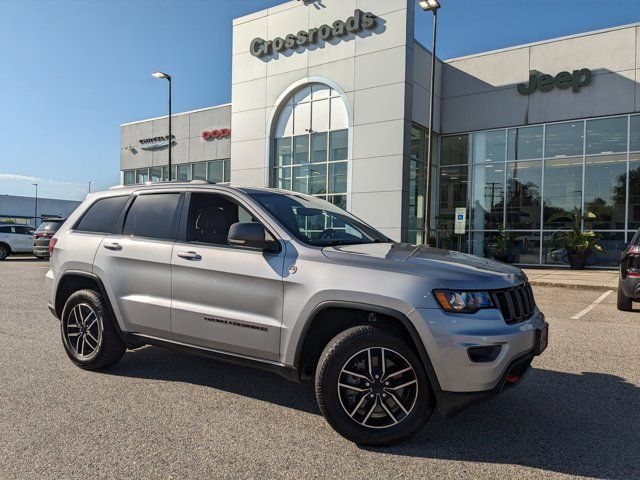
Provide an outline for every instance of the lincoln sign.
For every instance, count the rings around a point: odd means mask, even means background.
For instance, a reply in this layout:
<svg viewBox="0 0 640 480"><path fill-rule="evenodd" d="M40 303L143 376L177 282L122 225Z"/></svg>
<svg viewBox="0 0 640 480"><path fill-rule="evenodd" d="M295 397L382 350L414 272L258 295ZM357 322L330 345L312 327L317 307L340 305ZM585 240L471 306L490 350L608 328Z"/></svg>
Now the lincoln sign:
<svg viewBox="0 0 640 480"><path fill-rule="evenodd" d="M364 30L369 30L374 29L377 25L377 18L373 13L369 12L365 13L358 9L356 9L353 16L344 21L338 20L329 25L325 24L317 28L312 28L307 31L302 30L295 34L289 34L283 37L277 37L272 40L265 40L261 38L256 38L251 41L250 48L251 55L259 58L276 52L280 52L317 43L321 40L328 41L334 38L340 38L350 34L354 34Z"/></svg>

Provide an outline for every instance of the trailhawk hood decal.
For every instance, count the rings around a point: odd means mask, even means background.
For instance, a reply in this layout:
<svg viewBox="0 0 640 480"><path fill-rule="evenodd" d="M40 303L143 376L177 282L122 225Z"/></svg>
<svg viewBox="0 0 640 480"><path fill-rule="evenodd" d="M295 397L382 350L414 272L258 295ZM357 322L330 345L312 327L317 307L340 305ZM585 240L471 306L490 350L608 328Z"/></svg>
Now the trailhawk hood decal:
<svg viewBox="0 0 640 480"><path fill-rule="evenodd" d="M486 289L506 288L526 281L526 276L519 268L477 256L425 246L417 246L406 244L387 243L383 244L363 244L329 247L323 248L323 253L333 261L354 263L363 267L399 270L427 275L438 280L447 288Z"/></svg>

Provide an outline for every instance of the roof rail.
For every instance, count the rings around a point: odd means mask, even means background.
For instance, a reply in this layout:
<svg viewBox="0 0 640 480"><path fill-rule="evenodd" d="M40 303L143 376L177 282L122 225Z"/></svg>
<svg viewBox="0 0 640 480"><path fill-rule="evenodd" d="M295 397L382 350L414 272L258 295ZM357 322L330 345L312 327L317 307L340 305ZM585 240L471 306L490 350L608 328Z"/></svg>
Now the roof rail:
<svg viewBox="0 0 640 480"><path fill-rule="evenodd" d="M217 183L208 180L196 179L197 180L183 181L171 181L165 180L157 182L150 182L150 181L142 183L123 185L115 185L109 188L109 190L114 190L124 188L132 188L144 186L172 185L214 185Z"/></svg>

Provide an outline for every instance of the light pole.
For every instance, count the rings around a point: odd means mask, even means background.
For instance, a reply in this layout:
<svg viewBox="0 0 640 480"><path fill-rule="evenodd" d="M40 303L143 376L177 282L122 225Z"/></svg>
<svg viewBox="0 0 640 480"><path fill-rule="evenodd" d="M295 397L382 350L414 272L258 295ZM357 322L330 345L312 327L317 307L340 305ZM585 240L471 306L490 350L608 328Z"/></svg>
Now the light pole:
<svg viewBox="0 0 640 480"><path fill-rule="evenodd" d="M169 131L168 158L168 179L171 183L172 179L172 104L172 77L168 74L162 72L156 71L151 74L153 77L161 79L163 78L168 80L169 89L168 106L168 127Z"/></svg>
<svg viewBox="0 0 640 480"><path fill-rule="evenodd" d="M434 16L431 66L430 89L428 137L427 158L425 165L425 174L424 176L425 182L423 208L423 218L424 224L423 243L428 244L429 229L430 179L432 155L433 123L434 112L435 84L436 50L437 42L437 12L441 5L438 0L419 0L418 4L421 9L425 11L431 11Z"/></svg>
<svg viewBox="0 0 640 480"><path fill-rule="evenodd" d="M90 195L91 191L91 185L95 183L94 181L89 181L88 184L88 192Z"/></svg>
<svg viewBox="0 0 640 480"><path fill-rule="evenodd" d="M36 183L31 184L34 186L35 186L35 198L34 217L34 227L38 227L37 223L37 219L38 191L38 184Z"/></svg>

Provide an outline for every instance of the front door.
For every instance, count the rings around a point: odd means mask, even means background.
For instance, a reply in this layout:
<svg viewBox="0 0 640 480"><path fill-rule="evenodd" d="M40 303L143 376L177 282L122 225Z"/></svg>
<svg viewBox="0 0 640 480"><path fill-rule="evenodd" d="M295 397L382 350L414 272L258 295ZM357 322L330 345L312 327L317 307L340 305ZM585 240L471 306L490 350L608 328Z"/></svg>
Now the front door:
<svg viewBox="0 0 640 480"><path fill-rule="evenodd" d="M180 192L146 193L135 196L125 216L121 233L110 234L103 239L95 257L94 270L102 278L107 279L105 285L122 319L126 331L164 338L171 338L171 256L177 233L177 225L179 217Z"/></svg>
<svg viewBox="0 0 640 480"><path fill-rule="evenodd" d="M172 324L175 340L226 352L262 359L277 360L279 355L280 332L282 319L284 251L271 253L231 246L227 242L228 231L233 223L257 221L253 214L235 199L222 194L193 192L183 210L187 215L182 239L174 245L172 259Z"/></svg>

